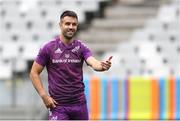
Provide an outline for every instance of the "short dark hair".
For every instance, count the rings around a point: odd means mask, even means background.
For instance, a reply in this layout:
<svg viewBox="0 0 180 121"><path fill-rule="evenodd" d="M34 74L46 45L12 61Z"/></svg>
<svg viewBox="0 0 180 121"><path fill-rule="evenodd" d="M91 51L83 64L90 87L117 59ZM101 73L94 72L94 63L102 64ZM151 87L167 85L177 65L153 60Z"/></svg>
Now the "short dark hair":
<svg viewBox="0 0 180 121"><path fill-rule="evenodd" d="M61 15L60 18L61 21L64 17L66 17L67 16L76 18L78 20L77 14L73 11L69 10L64 11Z"/></svg>

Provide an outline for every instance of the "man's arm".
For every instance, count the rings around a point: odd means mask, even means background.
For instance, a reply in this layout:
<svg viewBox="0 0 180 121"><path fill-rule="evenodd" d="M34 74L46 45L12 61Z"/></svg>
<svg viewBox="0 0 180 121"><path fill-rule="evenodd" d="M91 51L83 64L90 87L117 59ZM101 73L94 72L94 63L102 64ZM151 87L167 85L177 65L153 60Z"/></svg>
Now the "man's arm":
<svg viewBox="0 0 180 121"><path fill-rule="evenodd" d="M88 57L86 61L88 65L92 67L95 71L104 71L108 70L111 66L111 62L112 56L108 57L110 58L104 61L100 61L96 59L92 56L90 57Z"/></svg>
<svg viewBox="0 0 180 121"><path fill-rule="evenodd" d="M47 108L52 108L56 106L54 105L58 103L57 102L47 94L43 86L42 82L40 78L40 74L42 71L44 67L34 61L34 64L33 62L32 68L30 74L30 78L32 81L32 83L38 93L41 97L43 101Z"/></svg>

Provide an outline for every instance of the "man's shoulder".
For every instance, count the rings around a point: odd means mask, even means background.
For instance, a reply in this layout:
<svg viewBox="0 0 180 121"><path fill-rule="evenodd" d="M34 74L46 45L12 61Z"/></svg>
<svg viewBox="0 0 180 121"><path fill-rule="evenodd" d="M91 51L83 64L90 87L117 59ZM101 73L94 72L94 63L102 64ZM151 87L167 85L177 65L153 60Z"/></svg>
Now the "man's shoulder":
<svg viewBox="0 0 180 121"><path fill-rule="evenodd" d="M56 44L57 40L55 37L54 39L52 39L43 43L41 47L42 48L50 48L54 46Z"/></svg>
<svg viewBox="0 0 180 121"><path fill-rule="evenodd" d="M76 41L76 44L81 45L87 45L85 43L78 39L74 41Z"/></svg>

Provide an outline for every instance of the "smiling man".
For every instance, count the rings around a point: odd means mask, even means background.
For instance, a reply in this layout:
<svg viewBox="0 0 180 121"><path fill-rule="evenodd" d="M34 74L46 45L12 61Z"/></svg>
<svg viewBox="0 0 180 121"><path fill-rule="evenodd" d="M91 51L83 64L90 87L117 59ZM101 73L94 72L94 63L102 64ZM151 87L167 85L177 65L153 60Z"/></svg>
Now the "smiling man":
<svg viewBox="0 0 180 121"><path fill-rule="evenodd" d="M45 105L49 110L49 120L89 120L85 94L84 94L83 71L82 69L84 61L91 67L96 71L104 71L108 70L111 66L111 62L110 61L112 57L104 61L99 61L93 57L91 52L89 48L84 44L80 40L74 39L74 37L77 31L78 23L78 18L76 13L72 11L67 10L62 13L60 17L60 21L59 26L61 30L60 36L50 41L40 48L40 50L32 66L30 74L30 78L32 81L33 85L42 99ZM40 75L45 66L47 68L48 78L48 89L49 93L46 92L42 84L42 81Z"/></svg>

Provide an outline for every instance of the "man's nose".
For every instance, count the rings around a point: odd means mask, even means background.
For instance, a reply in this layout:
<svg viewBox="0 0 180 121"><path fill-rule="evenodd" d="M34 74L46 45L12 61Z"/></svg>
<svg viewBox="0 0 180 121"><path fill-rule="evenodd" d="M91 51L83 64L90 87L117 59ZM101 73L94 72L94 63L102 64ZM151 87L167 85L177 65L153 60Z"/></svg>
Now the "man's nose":
<svg viewBox="0 0 180 121"><path fill-rule="evenodd" d="M70 23L69 28L73 28L73 25L71 24Z"/></svg>

